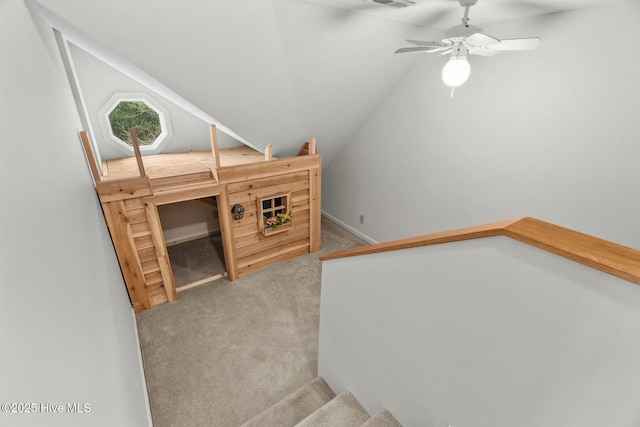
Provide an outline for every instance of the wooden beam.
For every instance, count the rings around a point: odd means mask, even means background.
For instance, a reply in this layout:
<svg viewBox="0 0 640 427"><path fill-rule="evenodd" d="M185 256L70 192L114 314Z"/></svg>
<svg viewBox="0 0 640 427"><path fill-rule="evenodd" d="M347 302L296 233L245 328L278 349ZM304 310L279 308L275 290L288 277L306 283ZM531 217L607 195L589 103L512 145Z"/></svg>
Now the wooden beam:
<svg viewBox="0 0 640 427"><path fill-rule="evenodd" d="M179 292L196 287L201 285L227 276L227 272L223 272L191 283L178 287L177 290Z"/></svg>
<svg viewBox="0 0 640 427"><path fill-rule="evenodd" d="M97 184L97 190L102 203L146 196L153 194L148 177L136 177L126 179L108 180L102 181Z"/></svg>
<svg viewBox="0 0 640 427"><path fill-rule="evenodd" d="M146 176L138 141L136 132L134 128L131 128L129 132L134 150L139 172L139 176L142 177Z"/></svg>
<svg viewBox="0 0 640 427"><path fill-rule="evenodd" d="M224 255L227 273L230 281L238 279L238 271L233 234L233 230L229 200L228 191L225 185L217 198L218 210L218 216L220 224Z"/></svg>
<svg viewBox="0 0 640 427"><path fill-rule="evenodd" d="M320 250L321 238L321 165L320 167L309 170L309 189L310 227L310 252L316 252Z"/></svg>
<svg viewBox="0 0 640 427"><path fill-rule="evenodd" d="M85 154L95 183L97 184L101 182L102 178L99 171L98 165L88 133L85 131L81 131L80 134L81 139Z"/></svg>
<svg viewBox="0 0 640 427"><path fill-rule="evenodd" d="M157 205L161 205L197 199L219 195L221 191L218 184L211 185L204 185L196 187L182 188L154 193L154 195L148 198L150 200Z"/></svg>
<svg viewBox="0 0 640 427"><path fill-rule="evenodd" d="M219 172L220 183L228 183L278 175L311 169L320 165L320 155L309 155L305 156L277 159L267 162L262 162L230 167L222 167Z"/></svg>

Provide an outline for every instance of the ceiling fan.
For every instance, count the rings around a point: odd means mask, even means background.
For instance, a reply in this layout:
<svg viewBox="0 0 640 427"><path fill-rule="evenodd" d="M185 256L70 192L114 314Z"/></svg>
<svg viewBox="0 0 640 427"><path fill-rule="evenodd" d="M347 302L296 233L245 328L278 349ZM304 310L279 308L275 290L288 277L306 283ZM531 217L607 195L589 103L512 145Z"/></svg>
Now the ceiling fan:
<svg viewBox="0 0 640 427"><path fill-rule="evenodd" d="M484 33L482 29L468 24L470 7L476 4L478 0L458 0L461 6L465 8L462 24L453 27L447 30L442 41L429 41L409 40L405 41L417 46L398 49L395 53L437 53L442 56L450 53L450 59L443 69L442 74L443 81L450 87L457 87L464 83L470 75L470 66L466 55L493 56L504 51L535 50L539 45L540 41L538 37L507 39L500 40Z"/></svg>

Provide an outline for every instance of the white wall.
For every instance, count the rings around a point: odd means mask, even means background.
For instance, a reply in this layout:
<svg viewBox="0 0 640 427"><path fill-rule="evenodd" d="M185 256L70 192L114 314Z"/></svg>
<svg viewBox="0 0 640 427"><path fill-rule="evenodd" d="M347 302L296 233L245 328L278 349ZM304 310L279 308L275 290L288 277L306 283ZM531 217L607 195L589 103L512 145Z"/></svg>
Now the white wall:
<svg viewBox="0 0 640 427"><path fill-rule="evenodd" d="M220 230L217 207L217 203L215 198L206 198L158 206L159 213L165 241L169 244L204 236Z"/></svg>
<svg viewBox="0 0 640 427"><path fill-rule="evenodd" d="M393 54L406 37L427 38L437 33L420 27L297 0L257 0L204 2L199 0L161 1L150 8L146 2L86 0L42 0L44 4L99 43L160 81L260 149L272 142L275 156L295 155L308 138L316 137L324 164L330 163L339 148L350 139L359 126L406 72L416 58L412 56L400 57Z"/></svg>
<svg viewBox="0 0 640 427"><path fill-rule="evenodd" d="M640 0L631 0L611 5L486 26L486 32L501 38L541 36L541 48L532 52L509 52L490 58L470 57L472 75L451 100L450 91L439 79L445 57L422 57L323 173L323 210L376 241L381 241L529 215L633 247L640 247L640 119L640 27L636 24L640 13ZM359 215L365 215L365 225L359 225Z"/></svg>
<svg viewBox="0 0 640 427"><path fill-rule="evenodd" d="M0 1L0 115L2 123L0 130L0 389L0 403L35 403L39 413L41 404L63 405L66 412L67 403L89 403L90 413L30 414L0 413L0 426L142 426L150 424L134 316L78 137L79 121L51 30L38 15L33 20L23 0Z"/></svg>
<svg viewBox="0 0 640 427"><path fill-rule="evenodd" d="M95 140L102 160L124 157L128 155L107 139L101 129L101 122L104 118L98 113L115 93L144 93L167 110L173 133L171 138L160 152L183 152L195 150L211 150L209 131L209 125L161 96L153 93L137 82L88 53L72 44L69 44L70 50L81 87L85 102L95 134ZM218 131L218 143L220 148L238 146L242 144L223 132ZM128 156L134 156L132 151Z"/></svg>
<svg viewBox="0 0 640 427"><path fill-rule="evenodd" d="M495 237L323 262L322 277L319 352L319 373L337 393L348 388L371 414L385 406L404 426L503 427L598 427L605 426L632 427L640 425L640 288L633 284L505 237Z"/></svg>

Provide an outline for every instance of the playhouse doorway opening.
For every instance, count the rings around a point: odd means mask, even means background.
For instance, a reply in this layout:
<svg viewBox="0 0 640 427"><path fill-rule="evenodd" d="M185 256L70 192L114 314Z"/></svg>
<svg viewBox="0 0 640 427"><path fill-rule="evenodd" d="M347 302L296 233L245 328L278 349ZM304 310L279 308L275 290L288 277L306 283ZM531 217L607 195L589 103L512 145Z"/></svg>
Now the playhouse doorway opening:
<svg viewBox="0 0 640 427"><path fill-rule="evenodd" d="M176 288L178 292L227 276L216 197L208 197L158 206L158 212L163 231L169 259L174 278Z"/></svg>

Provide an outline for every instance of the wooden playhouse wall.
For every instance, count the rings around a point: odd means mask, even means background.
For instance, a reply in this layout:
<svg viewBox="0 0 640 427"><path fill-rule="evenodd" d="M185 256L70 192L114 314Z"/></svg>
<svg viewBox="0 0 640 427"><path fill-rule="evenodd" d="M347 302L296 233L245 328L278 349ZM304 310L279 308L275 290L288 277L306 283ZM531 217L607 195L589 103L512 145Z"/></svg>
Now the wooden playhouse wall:
<svg viewBox="0 0 640 427"><path fill-rule="evenodd" d="M320 249L320 164L318 156L305 156L291 159L273 160L262 164L248 165L233 171L220 170L220 178L233 182L226 185L228 200L225 211L229 212L234 204L242 204L245 210L244 218L237 220L231 219L230 232L232 239L234 268L239 277L256 269L277 261L316 251ZM291 218L293 225L292 229L284 233L266 236L260 230L259 224L262 220L257 211L258 200L271 195L291 192Z"/></svg>

